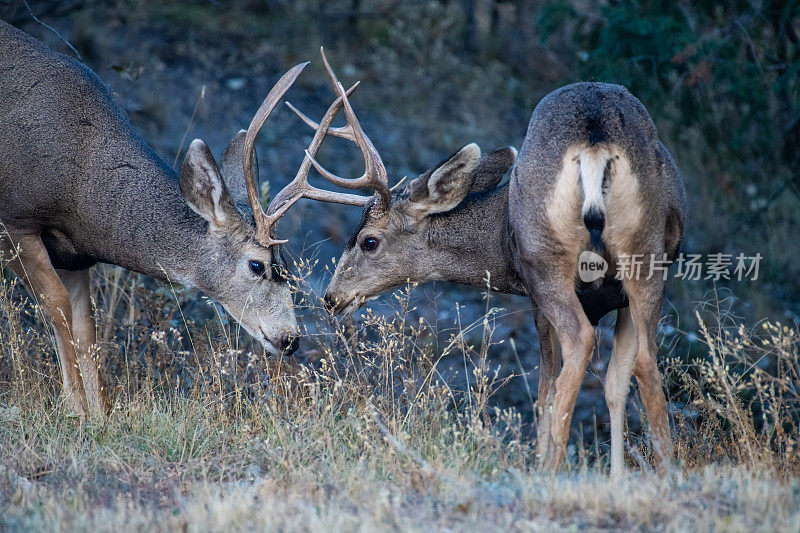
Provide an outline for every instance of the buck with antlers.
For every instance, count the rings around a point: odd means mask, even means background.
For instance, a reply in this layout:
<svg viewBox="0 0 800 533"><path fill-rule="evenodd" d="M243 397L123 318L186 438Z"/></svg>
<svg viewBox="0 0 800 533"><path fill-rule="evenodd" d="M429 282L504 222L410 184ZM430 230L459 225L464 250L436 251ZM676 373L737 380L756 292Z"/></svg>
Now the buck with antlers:
<svg viewBox="0 0 800 533"><path fill-rule="evenodd" d="M0 254L38 300L54 328L66 399L73 410L81 414L105 412L106 402L92 347L95 343L95 327L90 298L89 267L98 262L114 264L164 280L173 281L202 290L221 303L240 325L272 354L296 349L298 329L278 244L271 233L275 223L293 202L272 203L265 214L258 199L254 141L265 120L306 65L294 66L274 86L253 119L248 130L240 132L227 147L218 166L205 143L193 140L177 173L136 134L110 89L85 65L53 51L26 34L0 20Z"/></svg>
<svg viewBox="0 0 800 533"><path fill-rule="evenodd" d="M665 397L656 363L656 330L662 305L665 281L661 275L615 276L620 257L639 255L671 263L682 241L686 212L685 192L676 165L657 135L655 127L643 105L622 86L599 83L580 83L564 87L546 96L535 109L519 157L513 148L504 148L482 155L478 145L471 144L402 187L390 191L386 171L374 147L360 129L346 95L329 68L330 76L347 113L348 126L328 132L358 142L372 172L354 181L343 180L310 161L330 182L347 187L371 187L375 196L333 201L365 206L361 220L336 267L324 298L333 312L349 312L383 292L407 283L439 280L485 287L488 273L492 287L500 291L530 296L540 341L541 363L538 395L540 419L537 453L541 465L554 470L563 462L574 405L594 344L594 327L607 312L617 310L614 344L604 388L611 421L611 471L614 476L624 471L623 434L626 401L632 372L636 376L649 422L655 456L663 468L672 454ZM605 275L589 282L578 279L578 257L588 250L602 257L609 267ZM318 124L297 112L319 134L328 130L328 115ZM498 185L512 165L510 183Z"/></svg>

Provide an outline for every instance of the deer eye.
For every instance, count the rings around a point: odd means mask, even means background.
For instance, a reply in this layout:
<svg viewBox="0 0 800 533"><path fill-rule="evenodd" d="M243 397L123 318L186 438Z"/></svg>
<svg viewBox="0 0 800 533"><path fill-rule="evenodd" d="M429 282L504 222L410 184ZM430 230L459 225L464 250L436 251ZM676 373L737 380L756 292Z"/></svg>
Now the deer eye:
<svg viewBox="0 0 800 533"><path fill-rule="evenodd" d="M263 262L256 260L249 260L249 267L254 275L260 276L264 274L265 270L265 266Z"/></svg>
<svg viewBox="0 0 800 533"><path fill-rule="evenodd" d="M367 251L373 251L378 247L379 241L377 238L370 236L366 236L361 243L362 250Z"/></svg>

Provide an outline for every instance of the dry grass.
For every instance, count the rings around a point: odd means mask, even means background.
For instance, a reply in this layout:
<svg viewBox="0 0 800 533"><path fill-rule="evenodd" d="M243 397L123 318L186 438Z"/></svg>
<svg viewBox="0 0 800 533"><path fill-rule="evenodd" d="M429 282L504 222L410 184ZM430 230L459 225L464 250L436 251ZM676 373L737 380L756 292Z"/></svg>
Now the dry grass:
<svg viewBox="0 0 800 533"><path fill-rule="evenodd" d="M563 526L597 528L796 530L800 525L800 486L797 481L798 331L771 323L757 336L741 327L726 335L723 323L701 330L703 350L690 360L669 359L668 372L686 393L675 401L680 468L665 478L654 477L644 463L635 463L649 451L631 434L631 474L619 481L608 480L606 458L579 446L561 475L544 475L532 469L534 439L525 431L519 412L492 407L491 396L504 385L488 358L497 312L487 300L485 316L439 345L429 323L408 323L408 292L397 293L396 313L380 316L367 312L361 325L332 323L317 308L319 300L304 280L312 264L298 264L298 303L308 310L304 326L314 345L303 354L308 364L268 360L212 306L188 293L164 286L147 286L137 276L115 268L101 268L95 276L101 350L116 409L106 421L83 423L68 417L58 400L59 379L52 341L35 307L12 277L0 278L0 511L0 528L128 530L138 529L249 530L254 528L290 530L551 529ZM470 378L464 390L454 390L439 368L442 358L460 357Z"/></svg>

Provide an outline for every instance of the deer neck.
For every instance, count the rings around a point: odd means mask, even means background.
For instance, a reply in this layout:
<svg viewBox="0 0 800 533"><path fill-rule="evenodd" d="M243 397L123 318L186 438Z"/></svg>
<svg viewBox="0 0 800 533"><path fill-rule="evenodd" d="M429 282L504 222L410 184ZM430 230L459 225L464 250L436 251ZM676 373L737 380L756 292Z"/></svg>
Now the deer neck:
<svg viewBox="0 0 800 533"><path fill-rule="evenodd" d="M106 172L103 186L94 191L95 209L82 222L93 229L91 242L84 244L98 260L116 265L166 281L176 282L194 287L197 267L201 259L208 230L208 224L189 207L181 193L177 173L171 168L142 141L140 157L131 158L127 165L119 165L111 172Z"/></svg>
<svg viewBox="0 0 800 533"><path fill-rule="evenodd" d="M492 289L500 292L523 295L527 294L523 281L517 273L511 252L508 221L508 186L504 185L490 191L470 195L455 209L444 214L431 216L428 238L430 246L436 251L431 269L435 278L439 280L485 288L487 284L487 271Z"/></svg>

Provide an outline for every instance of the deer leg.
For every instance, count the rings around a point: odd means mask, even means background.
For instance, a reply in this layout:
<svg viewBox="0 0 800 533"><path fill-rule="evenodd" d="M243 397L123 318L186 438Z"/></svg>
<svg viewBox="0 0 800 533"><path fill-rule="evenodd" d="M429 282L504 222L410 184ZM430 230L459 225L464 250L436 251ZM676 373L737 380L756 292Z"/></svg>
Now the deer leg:
<svg viewBox="0 0 800 533"><path fill-rule="evenodd" d="M630 381L638 351L638 342L634 325L629 308L618 310L613 339L613 347L605 382L605 397L610 416L611 436L611 477L620 477L624 472L624 425L626 410L626 404L629 391Z"/></svg>
<svg viewBox="0 0 800 533"><path fill-rule="evenodd" d="M537 402L538 426L536 451L537 463L539 467L544 466L544 461L548 454L549 443L551 439L552 411L555 394L555 382L558 370L561 364L561 349L552 326L544 315L534 305L534 318L539 338L540 348L539 387L538 385Z"/></svg>
<svg viewBox="0 0 800 533"><path fill-rule="evenodd" d="M565 456L571 421L578 393L589 361L594 347L594 331L578 303L578 308L572 311L570 319L564 320L565 324L563 328L556 325L559 341L562 347L563 366L556 381L556 390L552 408L551 441L547 463L549 469L555 472L561 465Z"/></svg>
<svg viewBox="0 0 800 533"><path fill-rule="evenodd" d="M550 437L543 463L551 471L556 471L564 460L571 421L577 396L594 347L594 329L586 316L576 295L572 277L563 277L558 275L558 269L543 268L529 271L526 282L533 299L550 324L561 350L562 360L562 367L555 382L555 392L548 388L548 396L553 394L552 407L546 406L550 413Z"/></svg>
<svg viewBox="0 0 800 533"><path fill-rule="evenodd" d="M52 265L45 247L39 235L28 235L13 240L14 245L19 245L19 254L14 257L15 250L8 237L3 238L4 250L8 251L12 258L9 266L26 285L42 307L54 330L62 375L63 391L69 408L84 418L88 411L87 400L72 340L72 308L68 292Z"/></svg>
<svg viewBox="0 0 800 533"><path fill-rule="evenodd" d="M631 281L625 289L629 297L632 317L638 344L637 355L634 368L634 372L649 425L649 432L659 471L663 473L672 459L673 449L670 433L666 400L662 386L662 379L656 363L657 348L656 343L657 326L663 301L663 284Z"/></svg>
<svg viewBox="0 0 800 533"><path fill-rule="evenodd" d="M92 415L103 416L108 412L108 404L99 371L99 362L97 358L96 333L96 324L91 302L90 269L76 271L56 270L69 294L72 308L72 326L73 342L86 393L89 409Z"/></svg>

